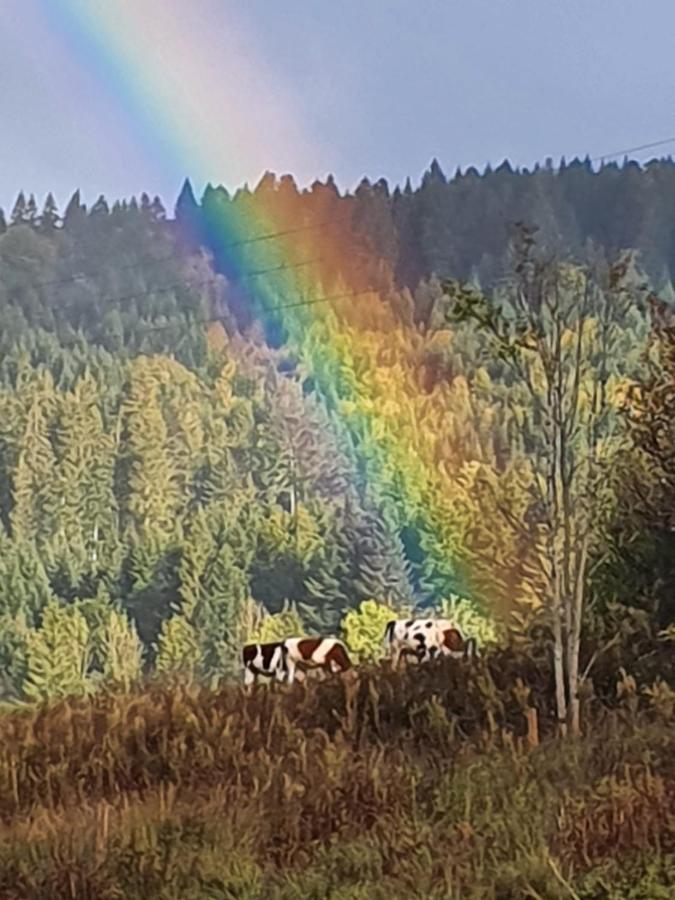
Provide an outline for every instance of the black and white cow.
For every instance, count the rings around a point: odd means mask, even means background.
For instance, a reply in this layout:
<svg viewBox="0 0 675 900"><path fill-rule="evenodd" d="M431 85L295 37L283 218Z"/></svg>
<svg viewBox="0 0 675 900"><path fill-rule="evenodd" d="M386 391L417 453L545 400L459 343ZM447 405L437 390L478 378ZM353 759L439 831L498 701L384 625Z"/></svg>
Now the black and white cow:
<svg viewBox="0 0 675 900"><path fill-rule="evenodd" d="M433 657L440 653L441 635L437 625L437 619L412 619L392 620L386 625L384 637L386 648L391 658L393 667L397 668L402 655L411 655L422 661Z"/></svg>
<svg viewBox="0 0 675 900"><path fill-rule="evenodd" d="M283 641L251 644L244 646L242 654L244 669L244 684L249 685L255 683L260 675L282 681L286 676L288 671L287 660L288 651Z"/></svg>

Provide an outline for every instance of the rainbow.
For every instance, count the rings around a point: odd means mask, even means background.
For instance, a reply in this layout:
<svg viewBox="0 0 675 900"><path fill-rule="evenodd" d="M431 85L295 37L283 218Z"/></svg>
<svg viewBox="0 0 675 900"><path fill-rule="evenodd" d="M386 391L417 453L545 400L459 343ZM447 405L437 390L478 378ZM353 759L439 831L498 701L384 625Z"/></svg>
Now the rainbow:
<svg viewBox="0 0 675 900"><path fill-rule="evenodd" d="M328 185L324 213L310 222L304 217L295 192L283 191L284 183L268 178L256 192L255 203L248 202L245 193L232 202L223 189L213 190L199 217L202 240L213 249L217 267L233 282L246 285L245 296L255 314L302 352L318 391L346 427L368 485L400 529L412 519L423 523L423 533L439 537L421 548L433 566L446 572L447 591L466 595L466 575L451 563L462 551L453 536L459 509L445 498L438 474L444 467L433 428L443 429L442 403L428 409L429 421L417 420L398 398L418 390L418 361L412 358L401 324L382 295L393 289L393 276L368 254L335 214ZM114 94L130 116L136 136L149 144L158 163L173 180L187 171L198 182L217 182L224 175L240 183L255 167L264 172L263 158L273 147L275 165L317 171L319 158L303 130L297 106L268 70L239 23L233 23L226 55L214 37L208 16L185 23L191 6L175 0L58 0L43 0L44 14L82 62ZM377 273L376 285L363 280L362 269ZM216 10L212 0L202 0L201 11ZM213 71L223 84L214 95ZM274 83L274 103L264 102ZM275 108L271 118L255 111ZM275 240L251 240L274 233ZM382 370L379 360L385 358L391 363Z"/></svg>

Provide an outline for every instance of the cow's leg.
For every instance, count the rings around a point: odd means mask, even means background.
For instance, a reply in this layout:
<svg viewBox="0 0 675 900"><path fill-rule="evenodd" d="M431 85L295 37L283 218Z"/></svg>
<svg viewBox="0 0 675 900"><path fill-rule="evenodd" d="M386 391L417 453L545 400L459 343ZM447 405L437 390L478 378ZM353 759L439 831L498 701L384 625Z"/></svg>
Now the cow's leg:
<svg viewBox="0 0 675 900"><path fill-rule="evenodd" d="M244 671L244 685L249 686L253 684L256 680L256 676L247 666Z"/></svg>
<svg viewBox="0 0 675 900"><path fill-rule="evenodd" d="M400 661L402 648L399 644L395 644L391 650L391 660L393 669L398 669Z"/></svg>
<svg viewBox="0 0 675 900"><path fill-rule="evenodd" d="M295 675L296 665L294 661L290 659L287 659L286 666L287 682L292 684L295 679Z"/></svg>

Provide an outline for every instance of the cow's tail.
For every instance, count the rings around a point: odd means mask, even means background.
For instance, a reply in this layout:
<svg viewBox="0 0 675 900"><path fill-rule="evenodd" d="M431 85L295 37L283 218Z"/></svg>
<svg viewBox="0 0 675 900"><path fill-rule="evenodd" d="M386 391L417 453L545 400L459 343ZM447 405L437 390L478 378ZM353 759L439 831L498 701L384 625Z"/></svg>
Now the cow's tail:
<svg viewBox="0 0 675 900"><path fill-rule="evenodd" d="M281 670L287 678L288 676L288 662L289 648L285 640L281 642L281 657L279 665Z"/></svg>
<svg viewBox="0 0 675 900"><path fill-rule="evenodd" d="M396 620L390 620L387 624L385 628L383 640L386 647L392 643L394 635L394 631L396 623Z"/></svg>

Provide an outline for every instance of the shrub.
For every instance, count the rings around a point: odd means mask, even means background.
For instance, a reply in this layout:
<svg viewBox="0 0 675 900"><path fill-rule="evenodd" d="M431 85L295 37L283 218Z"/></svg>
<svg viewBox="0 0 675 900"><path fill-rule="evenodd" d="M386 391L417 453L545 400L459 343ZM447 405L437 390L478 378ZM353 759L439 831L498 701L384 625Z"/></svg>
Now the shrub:
<svg viewBox="0 0 675 900"><path fill-rule="evenodd" d="M387 623L394 618L398 618L404 613L398 613L389 606L374 600L370 599L362 602L357 610L350 610L343 619L342 626L343 635L348 648L358 660L366 662L373 662L381 658L384 652L384 633Z"/></svg>
<svg viewBox="0 0 675 900"><path fill-rule="evenodd" d="M258 642L262 643L279 641L291 637L302 636L305 632L303 622L294 604L286 602L280 612L273 614L265 614L260 621L250 633L247 638L247 642Z"/></svg>

